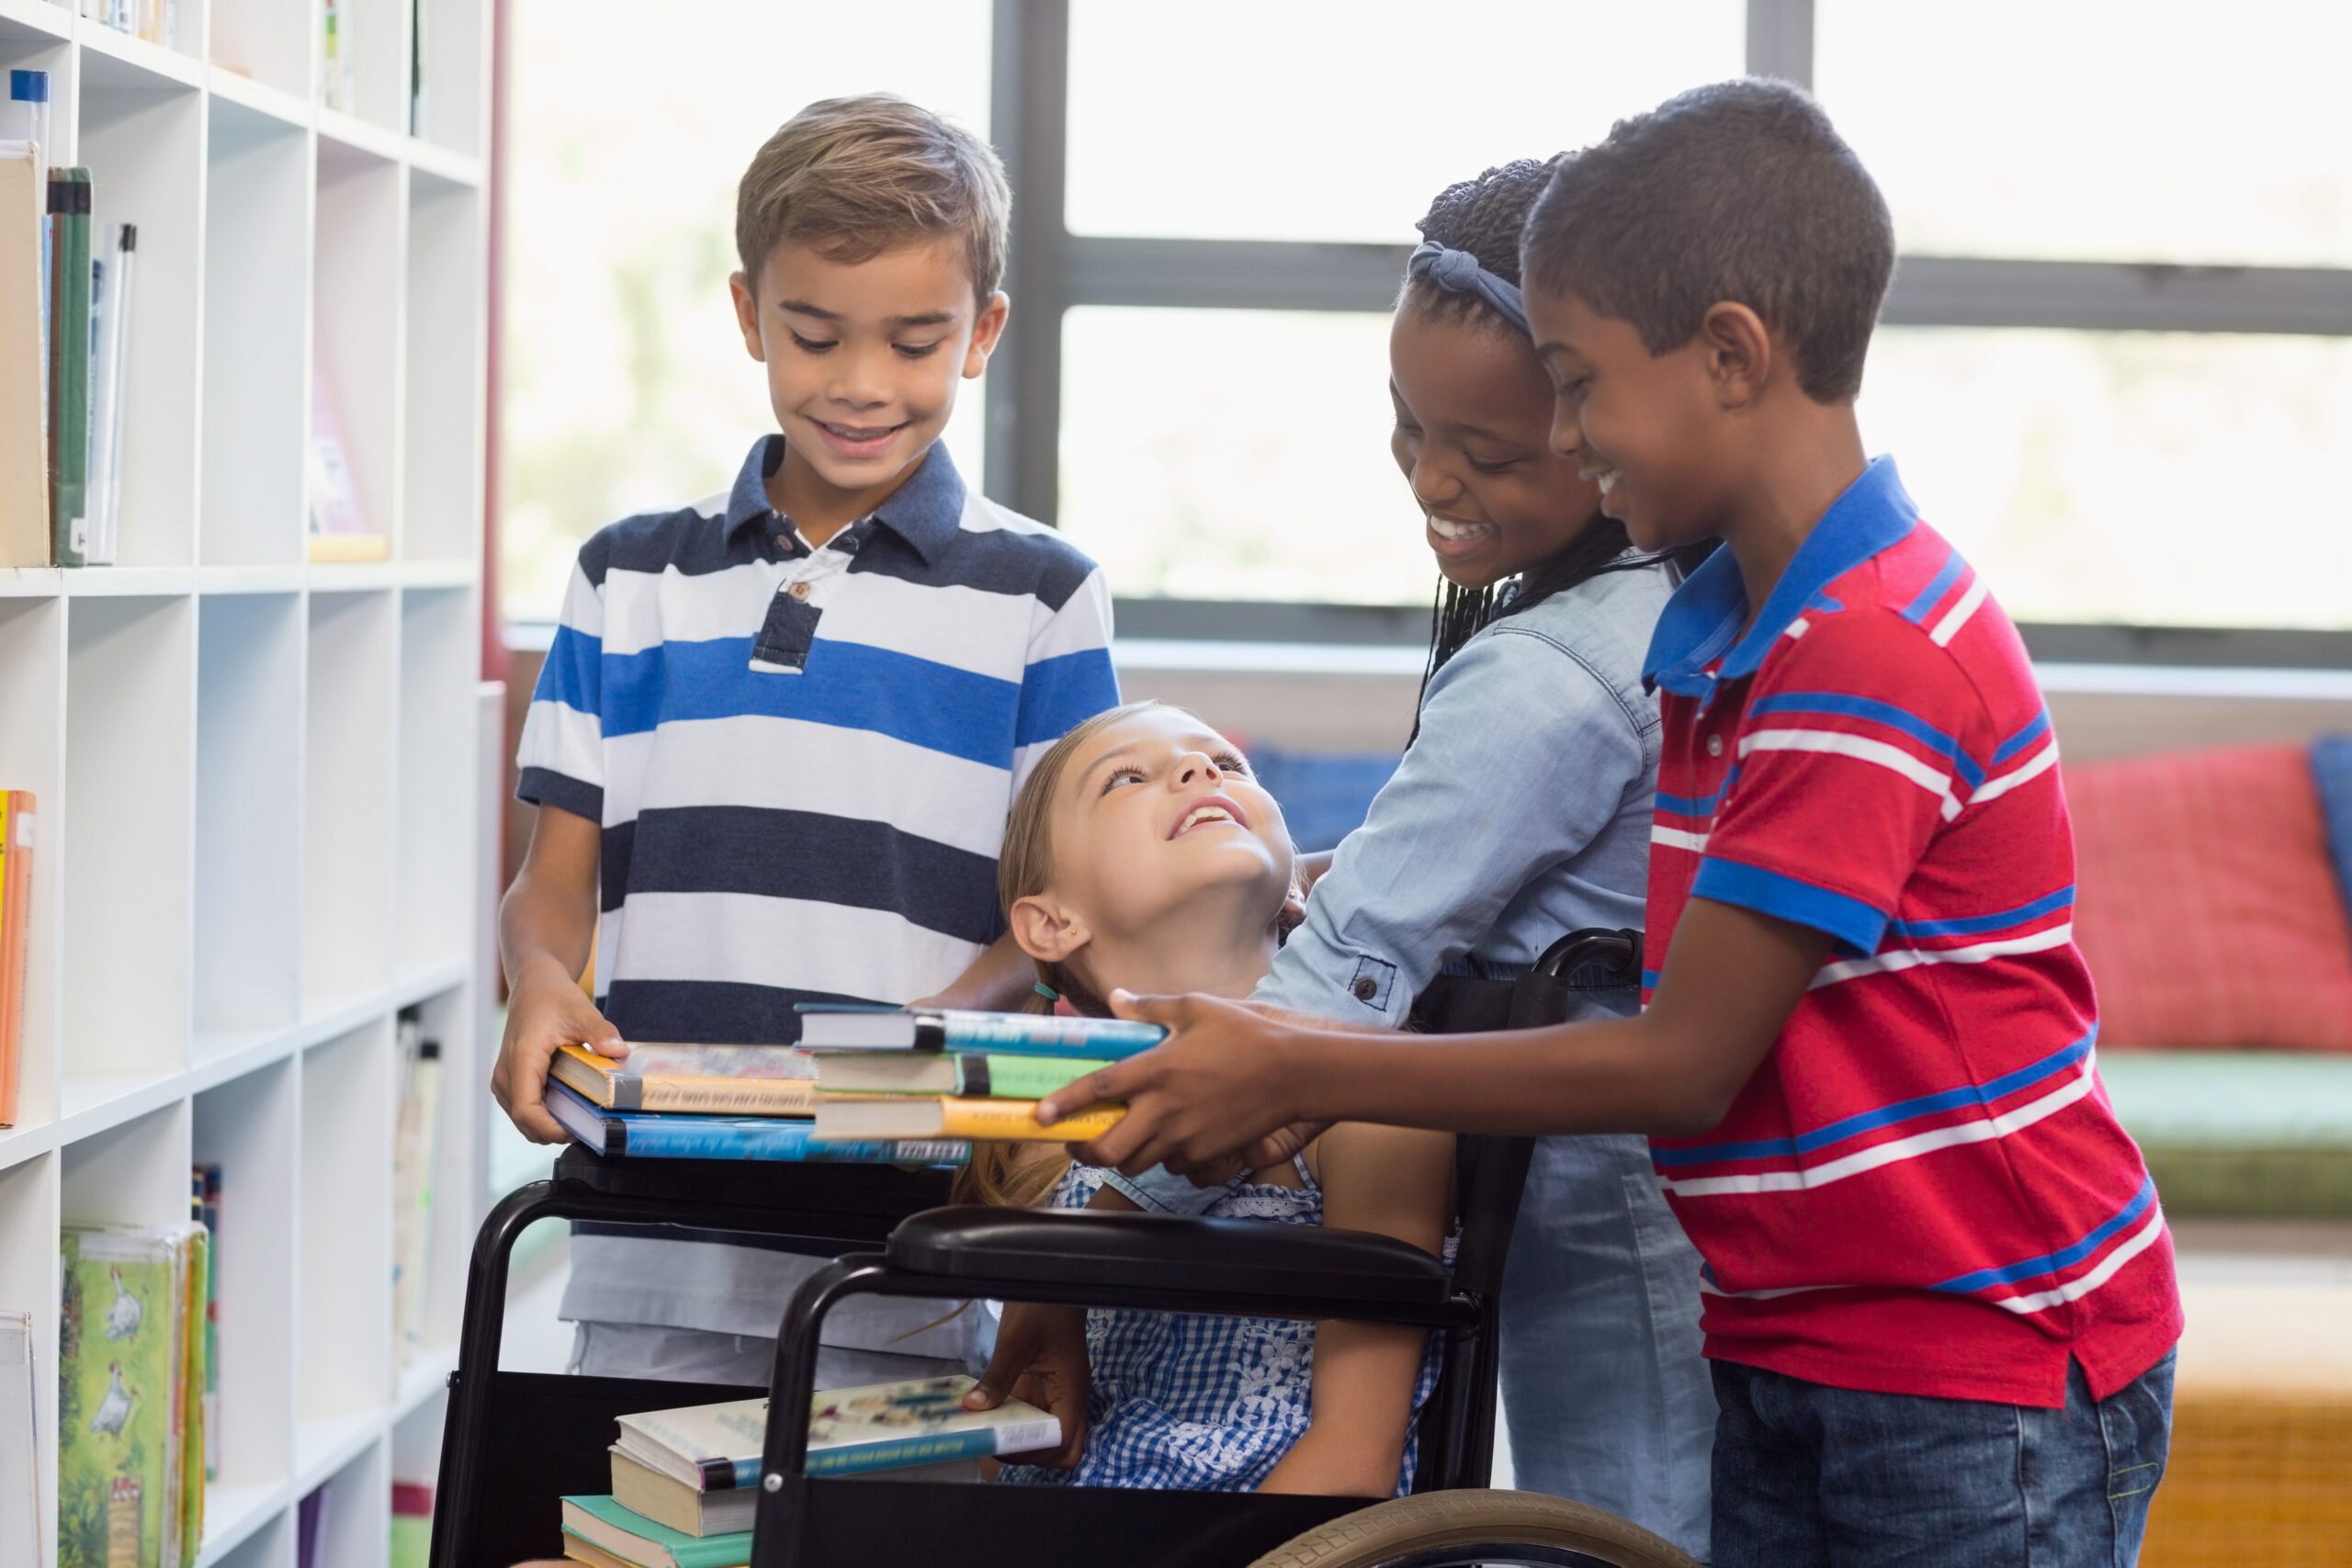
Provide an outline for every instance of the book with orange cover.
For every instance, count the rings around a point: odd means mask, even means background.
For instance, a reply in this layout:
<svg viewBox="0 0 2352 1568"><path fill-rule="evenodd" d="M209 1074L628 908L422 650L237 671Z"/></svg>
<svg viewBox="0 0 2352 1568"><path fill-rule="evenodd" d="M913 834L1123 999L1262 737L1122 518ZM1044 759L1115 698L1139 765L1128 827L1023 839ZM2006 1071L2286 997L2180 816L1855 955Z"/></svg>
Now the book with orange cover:
<svg viewBox="0 0 2352 1568"><path fill-rule="evenodd" d="M551 1064L549 1075L605 1109L628 1111L695 1112L741 1116L767 1115L805 1117L812 1113L817 1100L814 1059L805 1051L783 1045L632 1043L628 1058L616 1061L577 1045L564 1045Z"/></svg>
<svg viewBox="0 0 2352 1568"><path fill-rule="evenodd" d="M31 884L36 805L32 791L0 789L0 1127L13 1126L17 1122L31 916Z"/></svg>
<svg viewBox="0 0 2352 1568"><path fill-rule="evenodd" d="M820 1100L812 1135L819 1140L927 1139L1087 1141L1105 1133L1125 1114L1125 1105L1099 1106L1080 1111L1048 1126L1040 1124L1035 1114L1038 1101L1025 1100L902 1097Z"/></svg>

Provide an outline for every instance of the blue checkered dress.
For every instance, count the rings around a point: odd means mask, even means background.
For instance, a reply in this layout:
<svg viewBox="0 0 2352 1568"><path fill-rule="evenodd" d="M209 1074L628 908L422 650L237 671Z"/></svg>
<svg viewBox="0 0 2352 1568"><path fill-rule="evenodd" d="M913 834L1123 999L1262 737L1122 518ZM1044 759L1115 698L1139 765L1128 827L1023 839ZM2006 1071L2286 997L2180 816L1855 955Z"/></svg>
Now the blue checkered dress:
<svg viewBox="0 0 2352 1568"><path fill-rule="evenodd" d="M1001 1479L1019 1483L1248 1492L1258 1487L1308 1427L1315 1324L1303 1321L1099 1309L1087 1314L1087 1338L1093 1371L1089 1436L1079 1465L1068 1471L1007 1464ZM1233 1188L1204 1212L1211 1216L1251 1218L1284 1224L1319 1225L1324 1209L1321 1190L1300 1160L1301 1189L1253 1182ZM1052 1207L1082 1209L1102 1181L1102 1171L1074 1167L1054 1193ZM1416 1416L1433 1387L1439 1368L1440 1338L1432 1333L1415 1392ZM1408 1433L1396 1492L1408 1492L1417 1455L1418 1433Z"/></svg>

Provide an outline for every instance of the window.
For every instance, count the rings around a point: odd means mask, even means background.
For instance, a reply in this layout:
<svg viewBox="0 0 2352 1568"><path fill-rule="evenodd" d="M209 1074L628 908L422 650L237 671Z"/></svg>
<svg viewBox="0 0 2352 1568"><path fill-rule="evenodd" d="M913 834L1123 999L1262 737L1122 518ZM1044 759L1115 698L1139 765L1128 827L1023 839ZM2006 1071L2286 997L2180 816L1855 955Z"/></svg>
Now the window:
<svg viewBox="0 0 2352 1568"><path fill-rule="evenodd" d="M1425 606L1434 577L1388 448L1385 323L1417 218L1440 188L1497 163L1585 143L1679 88L1754 69L1810 82L1887 192L1904 257L1866 378L1860 415L1871 449L1895 451L1928 516L1971 553L2020 621L2352 630L2352 502L2339 473L2352 434L2352 142L2343 135L2334 63L2352 51L2352 11L2252 0L2218 14L2208 0L1989 0L1962 13L1859 0L1487 0L1437 19L1346 0L1201 0L1178 11L1111 0L935 0L901 5L881 35L864 15L720 0L696 13L730 49L660 56L635 6L513 0L503 558L509 614L550 615L571 550L601 522L724 484L770 415L727 308L733 179L772 127L815 96L885 86L986 127L1007 155L1015 195L1012 324L987 380L992 420L968 388L948 438L960 467L1001 500L1060 526L1098 559L1154 633L1257 637L1306 625L1385 637L1423 619L1348 608L1301 618L1283 605Z"/></svg>

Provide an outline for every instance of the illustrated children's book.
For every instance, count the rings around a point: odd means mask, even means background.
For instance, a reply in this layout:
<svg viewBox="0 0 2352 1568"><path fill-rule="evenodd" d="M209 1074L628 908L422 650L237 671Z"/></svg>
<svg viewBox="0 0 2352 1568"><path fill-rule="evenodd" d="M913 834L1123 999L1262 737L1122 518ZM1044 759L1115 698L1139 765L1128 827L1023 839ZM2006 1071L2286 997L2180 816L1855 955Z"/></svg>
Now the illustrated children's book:
<svg viewBox="0 0 2352 1568"><path fill-rule="evenodd" d="M752 1539L750 1531L699 1538L689 1536L628 1510L609 1496L587 1495L562 1498L562 1520L568 1558L597 1565L618 1564L623 1568L747 1568Z"/></svg>
<svg viewBox="0 0 2352 1568"><path fill-rule="evenodd" d="M968 1145L949 1139L819 1143L812 1141L808 1121L775 1117L608 1111L563 1084L550 1081L544 1100L549 1114L577 1141L604 1156L922 1165L964 1163L969 1156Z"/></svg>
<svg viewBox="0 0 2352 1568"><path fill-rule="evenodd" d="M59 1404L59 1568L189 1568L200 1541L203 1455L199 1410L203 1378L201 1316L207 1273L204 1227L191 1224L152 1229L125 1226L68 1230L64 1233Z"/></svg>
<svg viewBox="0 0 2352 1568"><path fill-rule="evenodd" d="M813 1050L893 1050L1008 1053L1033 1055L1119 1059L1148 1050L1166 1038L1167 1031L1159 1025L1132 1021L1046 1014L876 1008L851 1005L798 1003L804 1047Z"/></svg>

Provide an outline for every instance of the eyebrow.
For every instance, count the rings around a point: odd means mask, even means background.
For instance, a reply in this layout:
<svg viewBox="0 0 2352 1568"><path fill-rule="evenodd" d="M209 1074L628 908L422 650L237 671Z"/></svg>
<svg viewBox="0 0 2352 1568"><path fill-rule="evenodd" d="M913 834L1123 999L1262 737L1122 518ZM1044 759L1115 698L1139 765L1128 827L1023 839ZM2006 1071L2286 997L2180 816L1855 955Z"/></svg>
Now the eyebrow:
<svg viewBox="0 0 2352 1568"><path fill-rule="evenodd" d="M885 324L894 329L917 328L949 324L957 319L956 311L942 310L888 318ZM837 323L844 319L839 314L805 301L783 299L776 307L781 310Z"/></svg>

